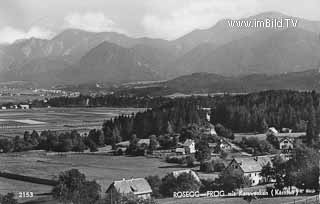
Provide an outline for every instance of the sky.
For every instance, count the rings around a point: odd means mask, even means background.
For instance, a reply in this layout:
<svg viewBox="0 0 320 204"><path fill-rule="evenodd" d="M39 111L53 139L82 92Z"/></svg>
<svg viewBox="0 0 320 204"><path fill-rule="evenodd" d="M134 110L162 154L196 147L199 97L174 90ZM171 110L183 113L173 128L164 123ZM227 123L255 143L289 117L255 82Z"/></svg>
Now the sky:
<svg viewBox="0 0 320 204"><path fill-rule="evenodd" d="M320 0L256 0L0 0L0 43L11 43L18 39L34 37L39 38L49 39L65 29L74 28L95 32L110 31L122 33L132 37L144 37L161 38L171 40L182 36L196 29L205 29L211 27L218 21L225 18L239 18L257 14L262 12L275 11L283 13L291 16L300 17L312 20L320 20Z"/></svg>

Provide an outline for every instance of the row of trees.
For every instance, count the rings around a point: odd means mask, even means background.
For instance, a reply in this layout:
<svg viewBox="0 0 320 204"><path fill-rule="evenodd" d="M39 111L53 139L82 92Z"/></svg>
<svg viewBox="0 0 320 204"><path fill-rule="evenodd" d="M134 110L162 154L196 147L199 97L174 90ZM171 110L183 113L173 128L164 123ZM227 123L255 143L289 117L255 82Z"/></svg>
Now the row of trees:
<svg viewBox="0 0 320 204"><path fill-rule="evenodd" d="M101 130L92 129L89 133L89 135L85 137L81 137L77 131L66 132L60 133L53 131L41 131L40 136L36 130L31 133L27 131L25 132L23 137L16 136L12 139L4 138L0 140L0 150L3 152L18 152L32 150L41 150L61 152L66 152L70 151L81 152L89 148L91 152L92 151L97 151L97 147L104 146L105 142L104 140L104 136Z"/></svg>

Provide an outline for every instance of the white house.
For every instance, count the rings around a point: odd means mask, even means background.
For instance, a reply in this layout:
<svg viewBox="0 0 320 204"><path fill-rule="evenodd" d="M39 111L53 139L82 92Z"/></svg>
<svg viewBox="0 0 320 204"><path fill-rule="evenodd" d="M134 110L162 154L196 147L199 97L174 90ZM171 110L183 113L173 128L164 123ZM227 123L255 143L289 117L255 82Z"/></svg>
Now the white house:
<svg viewBox="0 0 320 204"><path fill-rule="evenodd" d="M30 109L30 105L26 104L21 104L20 107L22 109Z"/></svg>
<svg viewBox="0 0 320 204"><path fill-rule="evenodd" d="M245 176L249 178L251 181L251 186L253 186L257 185L263 181L263 177L259 175L263 167L269 163L272 165L272 161L271 161L270 157L264 156L260 156L262 157L237 157L232 160L226 169L229 170L237 171L241 173Z"/></svg>
<svg viewBox="0 0 320 204"><path fill-rule="evenodd" d="M186 154L185 149L186 148L179 148L179 147L175 149L175 153L178 155L185 155Z"/></svg>
<svg viewBox="0 0 320 204"><path fill-rule="evenodd" d="M279 142L279 149L286 152L291 152L289 151L293 150L294 146L292 140L287 137L282 138Z"/></svg>
<svg viewBox="0 0 320 204"><path fill-rule="evenodd" d="M7 109L4 105L3 107L2 105L1 110L6 110Z"/></svg>
<svg viewBox="0 0 320 204"><path fill-rule="evenodd" d="M195 145L195 144L194 140L188 139L183 143L182 147L183 146L184 147L186 154L192 154L196 152Z"/></svg>
<svg viewBox="0 0 320 204"><path fill-rule="evenodd" d="M136 178L132 179L127 179L129 180L124 179L116 181L113 182L108 188L106 192L107 194L111 199L117 195L121 195L123 196L127 195L132 194L138 197L139 198L145 199L149 199L151 197L152 191L151 187L146 179L142 178Z"/></svg>

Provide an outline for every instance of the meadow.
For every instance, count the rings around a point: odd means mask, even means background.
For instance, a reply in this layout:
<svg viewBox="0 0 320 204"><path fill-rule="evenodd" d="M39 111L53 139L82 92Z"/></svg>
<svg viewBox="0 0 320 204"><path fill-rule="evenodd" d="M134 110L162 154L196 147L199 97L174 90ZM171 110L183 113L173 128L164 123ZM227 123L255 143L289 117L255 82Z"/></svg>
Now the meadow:
<svg viewBox="0 0 320 204"><path fill-rule="evenodd" d="M48 155L44 152L30 152L26 153L20 153L0 154L0 171L7 171L13 173L36 177L39 178L56 179L60 172L74 168L78 169L83 173L84 173L89 180L96 180L102 187L102 191L105 191L110 184L115 180L120 180L124 178L131 179L129 178L144 177L151 175L158 175L161 177L170 172L177 170L183 169L183 168L168 164L155 158L139 157L117 156L98 155L80 154L58 155Z"/></svg>

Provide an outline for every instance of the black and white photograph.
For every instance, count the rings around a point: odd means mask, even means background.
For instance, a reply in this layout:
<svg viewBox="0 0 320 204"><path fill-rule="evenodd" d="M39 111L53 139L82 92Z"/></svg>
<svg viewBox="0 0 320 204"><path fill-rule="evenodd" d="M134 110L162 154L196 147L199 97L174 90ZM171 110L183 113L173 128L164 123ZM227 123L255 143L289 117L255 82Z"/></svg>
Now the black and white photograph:
<svg viewBox="0 0 320 204"><path fill-rule="evenodd" d="M0 204L320 204L320 0L92 0L0 0Z"/></svg>

